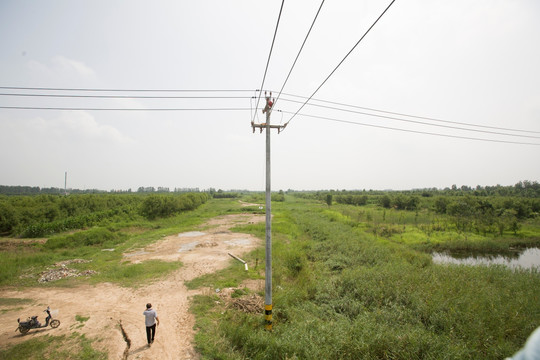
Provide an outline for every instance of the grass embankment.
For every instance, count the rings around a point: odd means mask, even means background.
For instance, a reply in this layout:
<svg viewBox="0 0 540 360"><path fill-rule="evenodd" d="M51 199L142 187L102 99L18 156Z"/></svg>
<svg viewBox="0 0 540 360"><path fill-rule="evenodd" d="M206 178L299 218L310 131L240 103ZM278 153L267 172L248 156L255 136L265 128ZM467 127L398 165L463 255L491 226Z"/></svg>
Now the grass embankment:
<svg viewBox="0 0 540 360"><path fill-rule="evenodd" d="M414 249L414 244L386 238L372 231L372 226L318 204L288 199L285 203L273 205L273 286L274 326L271 334L263 329L264 314L248 314L224 307L215 296L199 296L194 299L193 310L196 314L198 331L196 338L197 346L205 358L222 359L438 359L500 359L511 355L520 348L533 329L540 324L540 277L537 271L512 271L502 267L439 266L432 263L430 255ZM264 274L264 268L255 274L235 272L229 269L214 276L194 281L206 286L222 287L227 284L239 284L242 279ZM264 223L242 228L264 238ZM264 254L259 250L245 257L251 265Z"/></svg>

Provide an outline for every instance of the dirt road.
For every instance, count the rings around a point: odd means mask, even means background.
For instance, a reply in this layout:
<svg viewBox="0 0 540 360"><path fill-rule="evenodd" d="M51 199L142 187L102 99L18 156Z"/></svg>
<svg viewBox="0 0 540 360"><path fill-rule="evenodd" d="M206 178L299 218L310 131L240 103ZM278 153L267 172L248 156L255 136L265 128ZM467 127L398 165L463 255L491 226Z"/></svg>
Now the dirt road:
<svg viewBox="0 0 540 360"><path fill-rule="evenodd" d="M227 266L231 260L228 251L239 256L261 245L261 240L249 235L230 232L230 228L239 224L254 223L264 221L264 215L241 214L218 217L201 226L200 230L166 237L145 248L124 254L124 259L135 263L151 259L170 261L181 260L184 266L167 277L151 284L143 285L136 289L125 288L109 283L98 284L94 286L86 285L75 288L36 288L21 290L2 289L1 298L26 298L34 300L32 304L17 310L8 311L0 315L0 345L10 345L47 334L53 335L70 334L74 331L85 334L86 337L94 340L93 347L109 353L109 359L143 359L198 359L192 344L194 335L194 317L188 312L190 297L201 292L200 290L190 291L186 289L184 282ZM31 331L24 336L14 332L17 317L25 318L30 315L39 315L43 322L45 317L42 311L47 305L59 310L55 317L61 320L61 326L56 329L49 328ZM155 341L151 348L147 348L143 312L147 302L152 303L161 321L157 329ZM119 321L131 341L131 347L126 351L126 343L119 326ZM75 319L76 315L90 317L86 322L80 322Z"/></svg>

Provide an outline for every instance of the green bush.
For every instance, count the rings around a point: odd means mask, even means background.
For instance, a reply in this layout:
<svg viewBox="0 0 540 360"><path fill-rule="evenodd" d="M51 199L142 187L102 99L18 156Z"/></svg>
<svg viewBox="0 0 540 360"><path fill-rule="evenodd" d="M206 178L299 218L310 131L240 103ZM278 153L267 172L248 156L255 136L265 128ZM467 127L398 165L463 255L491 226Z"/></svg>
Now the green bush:
<svg viewBox="0 0 540 360"><path fill-rule="evenodd" d="M94 228L86 231L83 231L68 235L51 237L44 245L45 248L53 250L53 249L68 248L76 248L82 246L102 246L106 243L108 247L125 239L125 235L117 232L113 232L104 228Z"/></svg>
<svg viewBox="0 0 540 360"><path fill-rule="evenodd" d="M158 218L168 217L181 212L186 211L193 210L197 208L208 200L208 195L205 193L187 193L189 194L175 195L166 195L162 194L156 195L150 195L146 197L141 206L141 214L148 219L152 220Z"/></svg>

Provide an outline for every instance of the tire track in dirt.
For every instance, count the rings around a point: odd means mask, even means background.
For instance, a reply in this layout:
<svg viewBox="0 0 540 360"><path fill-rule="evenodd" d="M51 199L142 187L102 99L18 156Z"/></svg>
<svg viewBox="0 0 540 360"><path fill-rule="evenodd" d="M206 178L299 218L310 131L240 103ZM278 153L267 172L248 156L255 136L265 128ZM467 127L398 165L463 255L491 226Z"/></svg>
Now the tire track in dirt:
<svg viewBox="0 0 540 360"><path fill-rule="evenodd" d="M199 359L193 347L195 318L188 312L190 297L201 292L200 290L188 290L183 283L204 274L214 272L225 267L233 260L227 252L240 256L258 247L263 241L248 234L234 233L228 230L236 225L261 222L265 219L264 215L237 214L217 217L200 226L196 231L168 236L142 249L137 249L124 255L124 260L136 263L152 259L167 261L182 261L183 267L162 279L146 285L142 284L136 289L122 287L109 283L103 283L95 285L82 285L75 288L35 288L19 290L11 289L2 289L2 298L28 298L34 300L33 304L20 306L19 310L8 311L0 315L0 345L4 347L47 334L54 335L70 334L76 331L94 340L93 345L96 349L107 352L110 359L124 359L124 352L128 359ZM59 310L57 317L62 323L58 329L51 328L32 330L24 336L14 332L17 317L24 317L38 314L43 321L42 310L48 305ZM157 328L155 341L150 349L146 344L143 312L147 302L152 303L160 319L160 324ZM75 321L75 315L90 317L86 322ZM124 334L130 339L131 343L127 351ZM119 326L121 321L123 331Z"/></svg>

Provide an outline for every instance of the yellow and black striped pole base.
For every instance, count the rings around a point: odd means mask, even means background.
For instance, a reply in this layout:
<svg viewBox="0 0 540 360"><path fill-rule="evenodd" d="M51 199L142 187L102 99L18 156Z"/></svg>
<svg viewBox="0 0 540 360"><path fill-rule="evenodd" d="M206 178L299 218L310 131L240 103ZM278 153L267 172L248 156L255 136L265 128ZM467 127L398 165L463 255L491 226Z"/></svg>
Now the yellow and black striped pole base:
<svg viewBox="0 0 540 360"><path fill-rule="evenodd" d="M265 329L271 331L272 329L272 304L269 305L265 304Z"/></svg>

